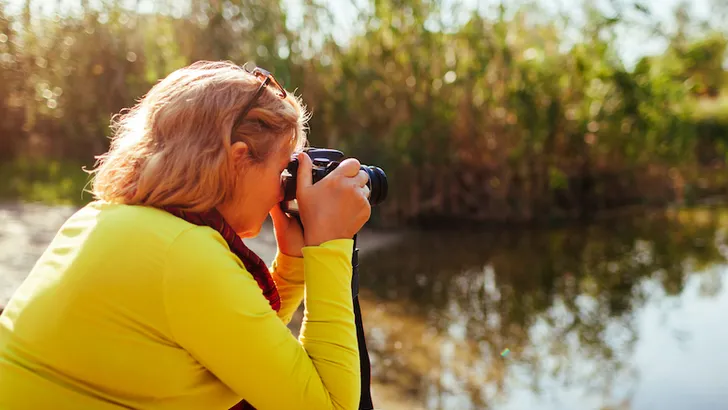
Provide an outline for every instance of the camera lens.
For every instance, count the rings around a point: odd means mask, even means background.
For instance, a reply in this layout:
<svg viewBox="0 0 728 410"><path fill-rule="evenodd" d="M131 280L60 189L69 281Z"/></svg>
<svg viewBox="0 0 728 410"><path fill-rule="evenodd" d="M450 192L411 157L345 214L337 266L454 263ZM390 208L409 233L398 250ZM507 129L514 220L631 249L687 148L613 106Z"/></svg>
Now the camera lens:
<svg viewBox="0 0 728 410"><path fill-rule="evenodd" d="M381 203L386 199L388 191L388 184L386 175L381 168L374 166L362 166L361 169L368 173L369 181L367 184L370 189L370 193L369 200L372 205L377 205Z"/></svg>

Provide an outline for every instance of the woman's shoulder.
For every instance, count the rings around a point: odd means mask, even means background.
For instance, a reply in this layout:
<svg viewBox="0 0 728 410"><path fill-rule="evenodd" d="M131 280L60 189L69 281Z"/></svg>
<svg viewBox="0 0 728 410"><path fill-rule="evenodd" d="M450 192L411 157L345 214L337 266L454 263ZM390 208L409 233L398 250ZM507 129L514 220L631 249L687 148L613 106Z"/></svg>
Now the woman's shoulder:
<svg viewBox="0 0 728 410"><path fill-rule="evenodd" d="M208 226L198 226L163 210L149 206L116 204L101 202L93 202L81 209L68 220L59 233L62 238L82 242L88 252L104 253L112 249L116 253L130 253L147 260L157 260L164 265L173 265L172 269L202 265L221 264L240 266L239 260L230 252L227 244L218 232Z"/></svg>
<svg viewBox="0 0 728 410"><path fill-rule="evenodd" d="M153 248L157 251L173 246L179 246L180 238L184 237L186 241L192 241L199 245L208 242L215 243L219 234L210 228L197 226L186 221L161 209L147 206L118 204L97 201L88 204L75 213L64 225L61 229L61 235L71 236L84 231L92 240L104 242L110 241L117 245L125 243L139 250L145 246Z"/></svg>
<svg viewBox="0 0 728 410"><path fill-rule="evenodd" d="M219 294L218 289L236 289L241 292L252 292L260 295L259 287L251 275L242 273L247 271L240 258L230 251L229 246L218 232L209 227L189 224L188 228L180 232L170 243L164 255L164 280L167 291L172 293L179 292L191 292L198 295L205 294L204 289L209 290L208 295Z"/></svg>
<svg viewBox="0 0 728 410"><path fill-rule="evenodd" d="M161 209L140 205L132 205L109 203L101 201L96 201L90 203L81 209L69 219L69 223L83 223L94 226L96 230L109 231L119 234L126 232L147 235L151 235L156 237L172 239L185 230L193 226L189 223Z"/></svg>
<svg viewBox="0 0 728 410"><path fill-rule="evenodd" d="M170 243L167 254L167 263L177 267L175 269L187 269L196 270L215 267L220 269L224 266L228 269L238 269L244 266L235 254L231 252L228 244L215 229L205 226L198 226L185 222L188 226L179 232Z"/></svg>

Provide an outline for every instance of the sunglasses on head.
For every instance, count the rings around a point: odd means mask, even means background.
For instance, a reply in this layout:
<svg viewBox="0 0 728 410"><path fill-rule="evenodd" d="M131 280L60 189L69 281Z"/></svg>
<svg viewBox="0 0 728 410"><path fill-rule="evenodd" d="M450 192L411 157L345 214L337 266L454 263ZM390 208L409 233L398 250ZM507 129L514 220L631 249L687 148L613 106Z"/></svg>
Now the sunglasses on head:
<svg viewBox="0 0 728 410"><path fill-rule="evenodd" d="M232 130L237 129L251 109L252 109L255 103L260 97L266 87L271 84L275 87L276 95L283 99L287 97L286 91L270 72L264 69L257 67L252 70L248 70L246 67L242 67L246 72L254 76L261 81L261 84L254 95L235 120Z"/></svg>

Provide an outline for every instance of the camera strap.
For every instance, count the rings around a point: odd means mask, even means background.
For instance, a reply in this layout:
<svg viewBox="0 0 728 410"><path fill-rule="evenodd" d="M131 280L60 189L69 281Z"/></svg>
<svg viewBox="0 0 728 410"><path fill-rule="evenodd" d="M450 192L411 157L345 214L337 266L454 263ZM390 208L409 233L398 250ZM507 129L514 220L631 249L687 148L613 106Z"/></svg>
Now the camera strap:
<svg viewBox="0 0 728 410"><path fill-rule="evenodd" d="M361 387L359 410L374 410L371 394L371 366L365 338L358 295L359 288L358 255L359 250L356 245L356 234L354 237L354 247L352 257L352 293L358 349L360 361Z"/></svg>

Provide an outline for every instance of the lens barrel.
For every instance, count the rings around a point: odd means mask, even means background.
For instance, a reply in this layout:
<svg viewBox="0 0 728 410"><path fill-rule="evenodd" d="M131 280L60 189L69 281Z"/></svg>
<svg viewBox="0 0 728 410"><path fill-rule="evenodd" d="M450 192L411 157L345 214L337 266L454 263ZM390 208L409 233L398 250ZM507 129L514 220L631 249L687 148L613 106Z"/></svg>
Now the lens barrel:
<svg viewBox="0 0 728 410"><path fill-rule="evenodd" d="M367 185L370 189L369 202L373 205L381 204L386 198L388 193L388 184L386 175L380 167L362 165L361 168L363 170L368 174L369 178Z"/></svg>

